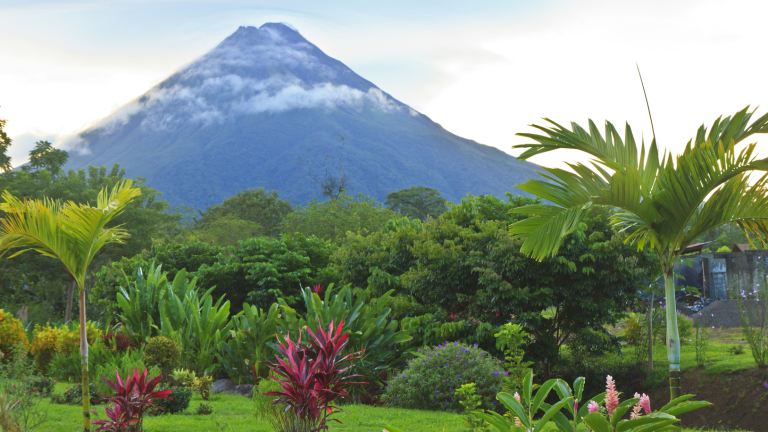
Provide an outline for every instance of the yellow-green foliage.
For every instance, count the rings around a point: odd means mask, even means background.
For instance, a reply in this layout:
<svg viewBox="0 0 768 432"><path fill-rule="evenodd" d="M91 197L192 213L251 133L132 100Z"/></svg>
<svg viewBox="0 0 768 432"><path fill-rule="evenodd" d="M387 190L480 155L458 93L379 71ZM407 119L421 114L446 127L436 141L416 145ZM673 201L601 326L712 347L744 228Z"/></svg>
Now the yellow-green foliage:
<svg viewBox="0 0 768 432"><path fill-rule="evenodd" d="M192 388L196 379L196 373L185 368L181 368L179 369L174 369L171 375L172 378L175 383L182 386L186 388Z"/></svg>
<svg viewBox="0 0 768 432"><path fill-rule="evenodd" d="M204 400L208 400L210 393L210 389L212 382L212 377L208 376L200 376L202 377L195 378L192 387L193 389L198 391Z"/></svg>
<svg viewBox="0 0 768 432"><path fill-rule="evenodd" d="M144 360L147 366L159 366L164 375L168 375L175 368L179 366L181 355L181 350L178 343L168 338L161 336L157 336L150 339L146 345L143 352Z"/></svg>
<svg viewBox="0 0 768 432"><path fill-rule="evenodd" d="M33 331L33 340L30 351L33 356L36 369L46 375L48 366L56 353L64 354L68 354L79 349L80 340L79 331L79 326L73 329L65 327L57 327L43 326L36 324ZM87 337L89 345L93 343L95 339L101 337L102 333L92 322L88 322L86 326Z"/></svg>
<svg viewBox="0 0 768 432"><path fill-rule="evenodd" d="M22 323L11 314L7 313L0 309L0 352L4 353L3 360L5 362L9 361L13 355L14 351L14 347L21 344L27 349L29 345Z"/></svg>
<svg viewBox="0 0 768 432"><path fill-rule="evenodd" d="M647 332L647 325L640 321L643 320L643 316L638 314L631 314L629 318L626 320L625 327L624 336L631 345L637 344L636 343L643 338L643 332Z"/></svg>
<svg viewBox="0 0 768 432"><path fill-rule="evenodd" d="M47 326L42 326L36 324L33 331L33 340L30 351L34 358L34 363L37 370L45 374L49 364L56 352L56 348L57 342L60 337L66 330L59 328L55 328Z"/></svg>
<svg viewBox="0 0 768 432"><path fill-rule="evenodd" d="M72 352L78 349L80 345L80 328L79 325L72 329L68 328L62 329L64 330L57 339L56 344L56 350L58 353L67 354ZM96 338L101 337L102 333L91 321L86 324L86 332L88 343L92 344Z"/></svg>

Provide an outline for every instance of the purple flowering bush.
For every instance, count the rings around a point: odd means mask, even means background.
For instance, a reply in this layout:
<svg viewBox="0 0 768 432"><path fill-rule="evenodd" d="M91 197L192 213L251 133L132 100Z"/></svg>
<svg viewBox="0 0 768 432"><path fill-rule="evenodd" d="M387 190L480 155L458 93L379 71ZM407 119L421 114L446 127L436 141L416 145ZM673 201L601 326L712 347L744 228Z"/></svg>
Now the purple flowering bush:
<svg viewBox="0 0 768 432"><path fill-rule="evenodd" d="M413 409L436 410L461 412L463 408L457 391L463 384L476 383L476 394L480 397L481 409L498 411L502 409L496 400L496 395L501 389L505 374L503 363L475 345L471 346L456 342L449 342L435 347L424 347L419 350L416 357L408 361L406 368L400 372L391 376L382 399L389 406Z"/></svg>

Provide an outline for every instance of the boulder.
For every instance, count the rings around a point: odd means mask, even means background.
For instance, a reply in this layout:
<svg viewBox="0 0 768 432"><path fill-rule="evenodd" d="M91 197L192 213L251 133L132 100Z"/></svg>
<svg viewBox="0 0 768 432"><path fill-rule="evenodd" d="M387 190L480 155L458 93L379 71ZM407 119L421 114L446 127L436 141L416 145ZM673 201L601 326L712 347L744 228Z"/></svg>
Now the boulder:
<svg viewBox="0 0 768 432"><path fill-rule="evenodd" d="M232 380L228 379L222 379L213 382L210 389L211 393L219 393L224 392L233 393L237 386Z"/></svg>
<svg viewBox="0 0 768 432"><path fill-rule="evenodd" d="M237 394L248 397L252 397L253 393L253 387L255 386L248 384L245 384L241 385L237 385L232 393Z"/></svg>

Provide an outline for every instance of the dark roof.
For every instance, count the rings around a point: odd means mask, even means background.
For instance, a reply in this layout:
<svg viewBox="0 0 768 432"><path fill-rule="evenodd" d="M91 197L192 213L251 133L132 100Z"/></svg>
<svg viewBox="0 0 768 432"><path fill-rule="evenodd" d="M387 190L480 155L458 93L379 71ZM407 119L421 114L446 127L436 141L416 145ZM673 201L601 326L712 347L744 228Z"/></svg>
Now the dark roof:
<svg viewBox="0 0 768 432"><path fill-rule="evenodd" d="M681 255L700 254L704 246L710 243L712 243L712 241L707 242L692 244L686 247L683 251Z"/></svg>

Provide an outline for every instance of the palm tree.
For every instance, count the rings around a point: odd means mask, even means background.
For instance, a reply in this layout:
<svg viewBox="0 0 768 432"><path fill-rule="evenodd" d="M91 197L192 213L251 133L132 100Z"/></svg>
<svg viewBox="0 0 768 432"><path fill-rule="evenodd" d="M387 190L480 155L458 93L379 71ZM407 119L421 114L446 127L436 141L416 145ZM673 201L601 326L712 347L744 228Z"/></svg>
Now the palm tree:
<svg viewBox="0 0 768 432"><path fill-rule="evenodd" d="M665 282L667 339L670 379L670 394L673 399L680 395L679 377L680 347L676 316L673 265L688 245L707 231L724 224L737 224L746 234L752 234L763 243L768 239L768 194L766 187L768 175L764 174L755 181L748 181L751 172L768 171L768 159L757 159L754 154L756 144L752 143L737 152L735 146L755 133L768 133L768 113L749 124L754 111L749 112L747 107L731 117L718 118L708 131L702 124L693 140L689 141L683 153L675 158L665 152L660 159L655 138L647 150L642 142L639 150L628 124L623 139L611 123L606 122L604 138L593 122L589 119L589 132L574 122L569 130L548 119L549 127L532 125L547 135L523 133L517 135L533 139L536 143L514 146L526 149L518 158L524 160L536 155L559 149L579 150L593 157L590 164L568 163L572 171L545 167L547 181L531 180L517 188L550 202L517 208L512 211L533 216L510 225L510 232L514 237L523 238L522 252L539 260L557 253L564 237L575 229L590 206L606 206L615 210L610 220L615 228L628 234L627 241L635 242L639 249L649 247L659 256Z"/></svg>
<svg viewBox="0 0 768 432"><path fill-rule="evenodd" d="M0 257L13 249L18 249L9 259L29 250L57 259L63 264L77 285L79 292L80 322L80 344L82 371L83 417L85 432L90 431L89 400L88 349L86 333L85 293L84 284L89 264L101 248L108 243L123 243L129 236L128 232L120 227L106 228L107 224L124 210L127 204L141 193L139 188L133 188L131 180L126 180L119 183L110 191L105 188L99 194L96 208L86 204L78 204L70 201L64 204L49 199L39 200L19 200L7 191L3 192L2 197L4 201L0 206L5 215L4 219L0 219Z"/></svg>

